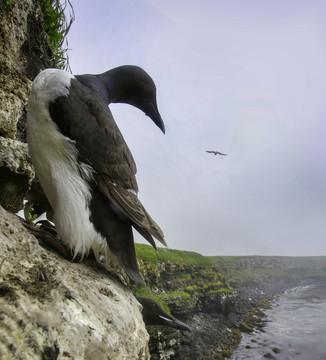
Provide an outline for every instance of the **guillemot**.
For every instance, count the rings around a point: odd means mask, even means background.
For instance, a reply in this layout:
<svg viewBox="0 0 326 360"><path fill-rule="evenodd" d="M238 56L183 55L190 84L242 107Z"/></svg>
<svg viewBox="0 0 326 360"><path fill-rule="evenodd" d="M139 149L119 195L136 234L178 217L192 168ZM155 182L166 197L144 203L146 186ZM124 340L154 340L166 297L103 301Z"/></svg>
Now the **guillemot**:
<svg viewBox="0 0 326 360"><path fill-rule="evenodd" d="M136 282L143 284L144 280L138 268L132 231L132 226L150 243L155 247L154 237L166 246L163 232L142 205L137 196L136 166L132 155L107 105L111 103L128 103L144 111L164 133L164 124L157 107L156 98L156 87L151 77L138 66L125 65L94 76L90 74L74 76L64 70L50 69L42 71L34 80L28 104L27 115L27 140L32 161L38 178L53 211L53 222L62 241L75 255L82 257L92 249L98 259L103 252L107 258L113 253L130 278Z"/></svg>
<svg viewBox="0 0 326 360"><path fill-rule="evenodd" d="M137 299L143 307L142 312L143 320L146 325L161 325L171 327L179 330L192 331L187 325L166 312L155 300L149 298L143 297L137 297Z"/></svg>

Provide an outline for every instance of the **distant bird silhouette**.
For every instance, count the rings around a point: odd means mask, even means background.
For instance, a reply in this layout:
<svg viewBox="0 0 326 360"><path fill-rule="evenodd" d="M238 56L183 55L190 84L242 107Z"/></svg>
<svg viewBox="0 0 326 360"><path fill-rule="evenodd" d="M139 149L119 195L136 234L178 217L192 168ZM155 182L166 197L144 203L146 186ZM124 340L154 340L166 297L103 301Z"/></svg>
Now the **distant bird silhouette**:
<svg viewBox="0 0 326 360"><path fill-rule="evenodd" d="M222 153L218 151L208 151L206 150L207 153L211 153L215 155L227 156L227 154Z"/></svg>

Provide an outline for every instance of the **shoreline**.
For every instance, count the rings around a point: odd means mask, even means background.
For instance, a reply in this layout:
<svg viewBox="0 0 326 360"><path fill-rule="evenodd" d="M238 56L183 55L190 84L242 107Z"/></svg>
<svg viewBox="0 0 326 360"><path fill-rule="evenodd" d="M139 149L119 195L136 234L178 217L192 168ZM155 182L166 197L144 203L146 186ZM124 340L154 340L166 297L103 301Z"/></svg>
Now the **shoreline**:
<svg viewBox="0 0 326 360"><path fill-rule="evenodd" d="M309 346L305 347L305 344L312 344L316 345L316 357L311 354L312 358L319 358L320 350L324 348L321 337L318 343L315 342L316 337L324 327L315 326L315 321L322 321L324 312L318 313L319 307L319 301L323 301L323 308L325 307L326 281L313 281L312 283L304 284L287 289L280 294L275 296L273 301L265 308L261 308L261 314L258 314L257 323L253 324L253 331L246 331L242 334L243 338L233 352L231 359L234 360L245 358L266 358L273 359L278 358L277 354L282 353L282 358L294 353L298 354L308 350L300 358L309 358ZM306 325L312 329L319 329L312 333L307 333L301 328L303 318L307 320ZM310 303L311 299L317 299L317 304L316 309L314 300ZM310 308L307 314L306 304ZM313 315L314 311L317 311L318 315ZM316 316L313 322L313 316ZM324 357L324 350L322 352Z"/></svg>
<svg viewBox="0 0 326 360"><path fill-rule="evenodd" d="M214 359L221 360L231 358L233 353L239 345L242 338L242 333L249 333L255 330L263 331L265 324L265 310L271 307L276 298L287 290L302 286L325 284L326 280L318 278L302 279L270 279L270 281L250 281L231 284L235 290L236 296L232 297L226 301L225 306L222 313L200 313L186 314L178 317L192 328L192 333L185 333L163 328L149 328L150 339L149 346L152 360L173 360L186 358L190 360L207 360Z"/></svg>
<svg viewBox="0 0 326 360"><path fill-rule="evenodd" d="M151 325L147 329L150 335L149 348L151 355L151 360L208 360L229 358L241 339L241 332L250 331L254 323L250 316L255 319L261 317L257 309L268 303L273 296L277 296L287 289L299 286L317 284L321 282L326 282L326 256L306 257L259 256L204 256L198 253L170 249L158 248L156 252L148 245L142 244L136 244L137 255L139 264L147 285L134 291L136 296L152 297L167 308L173 316L186 324L192 329L191 333Z"/></svg>
<svg viewBox="0 0 326 360"><path fill-rule="evenodd" d="M266 289L265 284L260 284L260 290L256 285L253 289L250 285L242 284L243 297L248 296L248 300L253 303L253 305L244 315L239 317L240 322L239 329L240 335L235 339L239 341L232 343L228 350L222 350L219 357L216 359L223 359L232 357L233 352L237 349L241 341L243 333L251 333L255 331L263 331L266 324L266 310L271 308L278 297L283 295L287 291L303 287L318 286L326 286L326 280L316 278L312 279L297 279L293 282L283 281L279 284L280 288L277 291L277 284L274 289ZM269 295L268 297L262 298L257 291L261 291ZM245 308L248 306L248 301L242 300ZM259 295L255 298L253 294L257 294Z"/></svg>

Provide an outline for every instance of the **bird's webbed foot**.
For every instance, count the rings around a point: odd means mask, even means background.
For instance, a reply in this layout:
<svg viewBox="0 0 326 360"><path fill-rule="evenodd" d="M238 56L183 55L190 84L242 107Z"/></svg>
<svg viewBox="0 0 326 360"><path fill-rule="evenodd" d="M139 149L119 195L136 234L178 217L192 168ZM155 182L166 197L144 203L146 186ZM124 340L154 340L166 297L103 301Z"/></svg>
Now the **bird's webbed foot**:
<svg viewBox="0 0 326 360"><path fill-rule="evenodd" d="M25 221L21 219L22 223L27 230L45 245L50 248L55 250L67 259L72 260L73 258L70 250L64 245L62 241L58 235L54 225L46 220L42 220L35 224L34 223Z"/></svg>

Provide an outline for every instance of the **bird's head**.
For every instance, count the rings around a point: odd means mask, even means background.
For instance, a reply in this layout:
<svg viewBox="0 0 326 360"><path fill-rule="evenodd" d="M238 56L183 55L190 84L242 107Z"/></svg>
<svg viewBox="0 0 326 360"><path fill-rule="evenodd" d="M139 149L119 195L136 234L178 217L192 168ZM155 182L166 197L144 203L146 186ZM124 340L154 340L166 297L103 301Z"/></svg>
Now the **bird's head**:
<svg viewBox="0 0 326 360"><path fill-rule="evenodd" d="M136 297L143 307L142 313L144 321L146 325L161 325L171 327L180 330L191 331L191 329L185 324L166 312L157 302L152 299L143 297Z"/></svg>
<svg viewBox="0 0 326 360"><path fill-rule="evenodd" d="M158 110L156 98L156 87L154 82L150 76L140 67L132 65L125 65L110 70L97 76L105 83L108 93L108 98L111 103L124 103L132 105L143 111L146 115L150 117L159 128L165 133L165 128L164 123Z"/></svg>

